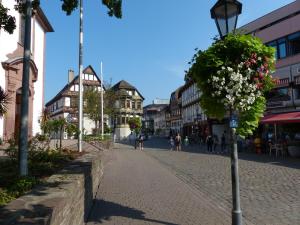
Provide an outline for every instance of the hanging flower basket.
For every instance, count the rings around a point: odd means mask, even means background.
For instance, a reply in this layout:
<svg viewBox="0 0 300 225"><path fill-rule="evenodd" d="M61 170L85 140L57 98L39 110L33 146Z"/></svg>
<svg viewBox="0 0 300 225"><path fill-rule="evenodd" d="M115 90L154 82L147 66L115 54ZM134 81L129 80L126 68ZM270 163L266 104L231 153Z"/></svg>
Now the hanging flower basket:
<svg viewBox="0 0 300 225"><path fill-rule="evenodd" d="M263 44L260 39L254 37L249 35L234 35L230 34L223 40L218 40L209 48L205 51L198 51L192 60L192 65L186 76L194 79L202 93L200 101L201 106L208 116L222 119L229 110L234 111L239 117L237 131L240 136L244 136L252 134L253 130L258 127L259 120L263 115L266 103L265 94L272 89L274 85L274 81L271 75L274 68L275 59L274 54L274 49Z"/></svg>

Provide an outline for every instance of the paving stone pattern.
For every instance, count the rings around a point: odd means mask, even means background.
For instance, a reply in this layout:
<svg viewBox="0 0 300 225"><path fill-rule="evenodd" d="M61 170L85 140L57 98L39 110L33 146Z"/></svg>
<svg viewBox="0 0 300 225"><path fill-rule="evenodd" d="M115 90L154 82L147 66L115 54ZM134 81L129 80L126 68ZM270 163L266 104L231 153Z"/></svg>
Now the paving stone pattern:
<svg viewBox="0 0 300 225"><path fill-rule="evenodd" d="M241 197L241 204L244 217L249 220L254 224L261 225L296 225L300 224L300 159L284 158L277 158L267 155L258 155L247 153L240 153L239 165ZM224 155L207 153L198 146L194 149L189 147L185 150L193 151L197 153L185 152L165 151L169 148L166 140L162 139L160 140L151 140L147 142L148 147L146 151L147 155L151 156L167 167L171 171L179 178L189 185L203 193L212 201L217 203L220 207L231 210L231 183L230 160L229 155Z"/></svg>
<svg viewBox="0 0 300 225"><path fill-rule="evenodd" d="M226 210L218 204L216 204L200 191L187 184L185 180L182 180L175 176L171 171L156 160L149 156L144 151L134 150L132 146L127 146L118 144L114 150L104 152L103 156L104 168L104 173L94 207L90 215L88 225L97 224L139 225L148 224L185 225L216 225L231 224L231 215L230 211ZM246 222L243 224L253 224Z"/></svg>

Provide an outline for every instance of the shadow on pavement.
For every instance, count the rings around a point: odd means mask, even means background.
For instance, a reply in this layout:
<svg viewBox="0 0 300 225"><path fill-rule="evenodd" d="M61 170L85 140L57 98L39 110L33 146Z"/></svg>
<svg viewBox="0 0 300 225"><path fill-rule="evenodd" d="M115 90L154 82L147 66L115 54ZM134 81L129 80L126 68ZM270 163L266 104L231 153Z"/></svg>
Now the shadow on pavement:
<svg viewBox="0 0 300 225"><path fill-rule="evenodd" d="M100 200L96 199L94 205L94 207L89 218L88 222L98 223L102 223L105 220L109 221L113 216L118 217L122 217L145 221L150 222L167 225L179 225L177 224L171 223L169 222L152 219L147 218L145 217L145 213L143 211L132 208L115 203L103 200Z"/></svg>

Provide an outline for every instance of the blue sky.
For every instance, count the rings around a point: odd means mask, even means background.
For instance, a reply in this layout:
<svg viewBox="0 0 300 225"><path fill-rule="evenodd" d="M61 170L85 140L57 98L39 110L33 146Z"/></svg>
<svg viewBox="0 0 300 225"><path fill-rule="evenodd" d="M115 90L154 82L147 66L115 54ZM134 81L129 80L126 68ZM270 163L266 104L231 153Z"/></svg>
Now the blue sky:
<svg viewBox="0 0 300 225"><path fill-rule="evenodd" d="M103 61L103 72L105 81L110 81L114 84L122 79L126 80L137 88L145 98L144 105L151 103L154 98L169 98L172 91L184 84L184 70L188 68L188 63L192 56L196 47L203 50L211 44L213 37L218 33L214 22L210 17L210 9L217 0L123 0L123 18L119 20L108 16L106 8L101 4L101 0L84 0L84 42L83 59L84 67L91 65L98 74L100 70L100 62ZM78 66L79 18L77 9L71 16L66 16L61 9L61 0L41 0L42 8L56 32L47 34L45 97L46 102L56 95L66 83L68 69L72 69L78 74ZM243 11L239 18L238 25L243 25L269 12L293 1L294 0L243 0Z"/></svg>

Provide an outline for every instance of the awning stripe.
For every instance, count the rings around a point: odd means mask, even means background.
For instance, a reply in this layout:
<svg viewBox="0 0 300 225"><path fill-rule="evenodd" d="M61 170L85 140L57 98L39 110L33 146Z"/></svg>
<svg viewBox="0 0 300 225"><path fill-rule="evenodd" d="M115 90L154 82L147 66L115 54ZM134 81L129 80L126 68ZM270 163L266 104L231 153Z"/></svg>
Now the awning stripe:
<svg viewBox="0 0 300 225"><path fill-rule="evenodd" d="M300 112L291 112L289 113L273 114L264 116L261 120L260 122L264 124L270 123L268 124L283 123L300 123Z"/></svg>

